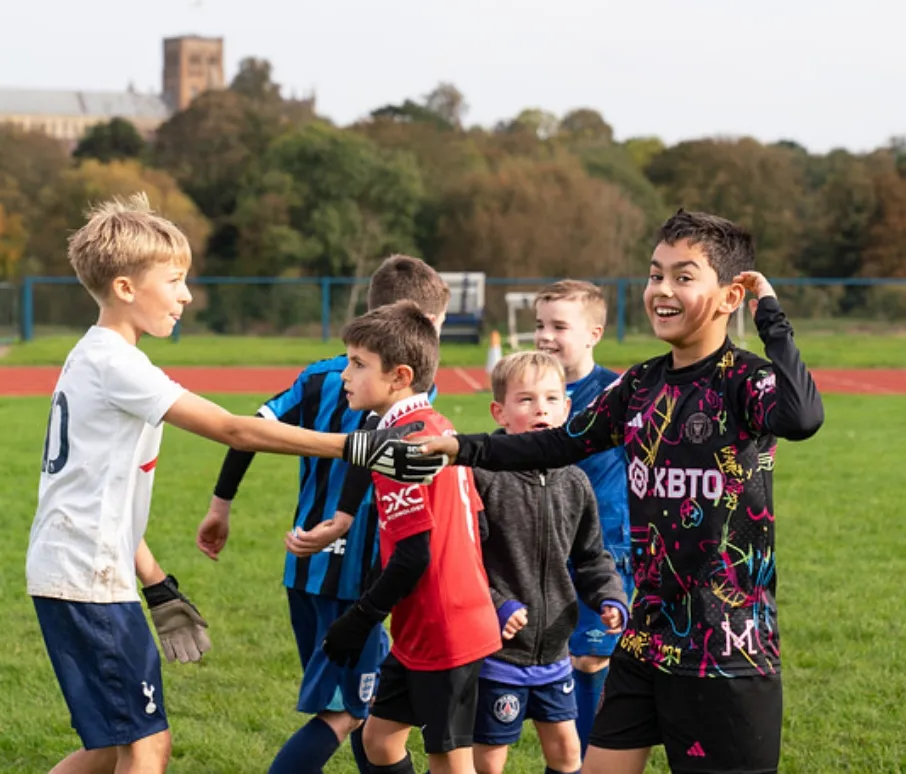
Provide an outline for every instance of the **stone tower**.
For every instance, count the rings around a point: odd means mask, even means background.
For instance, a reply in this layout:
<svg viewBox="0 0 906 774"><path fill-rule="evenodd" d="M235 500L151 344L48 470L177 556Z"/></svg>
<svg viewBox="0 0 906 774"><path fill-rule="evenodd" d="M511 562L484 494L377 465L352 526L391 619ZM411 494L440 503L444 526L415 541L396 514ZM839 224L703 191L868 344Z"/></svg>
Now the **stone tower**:
<svg viewBox="0 0 906 774"><path fill-rule="evenodd" d="M223 39L194 36L182 36L164 39L163 97L171 109L180 111L186 108L196 96L207 90L224 88Z"/></svg>

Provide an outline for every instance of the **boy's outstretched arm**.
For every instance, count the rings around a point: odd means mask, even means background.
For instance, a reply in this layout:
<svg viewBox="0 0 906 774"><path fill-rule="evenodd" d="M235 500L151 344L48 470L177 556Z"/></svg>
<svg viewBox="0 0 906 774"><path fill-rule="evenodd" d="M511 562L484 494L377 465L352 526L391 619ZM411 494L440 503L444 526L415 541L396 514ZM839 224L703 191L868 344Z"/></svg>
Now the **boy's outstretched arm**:
<svg viewBox="0 0 906 774"><path fill-rule="evenodd" d="M165 421L190 432L226 444L235 449L327 458L341 458L353 464L372 469L396 480L409 483L430 481L447 461L439 456L420 456L417 452L417 444L393 443L404 437L423 428L423 423L417 422L403 426L371 431L357 431L350 434L321 433L276 422L269 422L253 417L237 417L219 406L199 396L187 392L182 394L164 415Z"/></svg>
<svg viewBox="0 0 906 774"><path fill-rule="evenodd" d="M813 379L802 359L793 338L792 326L780 306L773 289L765 277L757 272L745 272L734 279L758 297L749 304L767 357L772 363L772 373L763 370L749 376L745 383L745 393L741 397L744 414L751 429L791 440L804 440L815 434L824 422L823 403Z"/></svg>
<svg viewBox="0 0 906 774"><path fill-rule="evenodd" d="M421 444L422 452L428 455L444 454L452 460L451 464L495 470L531 470L557 468L576 463L592 454L623 443L623 421L629 397L629 386L632 374L615 382L583 411L576 415L563 427L512 435L506 434L493 434L455 435L426 439Z"/></svg>

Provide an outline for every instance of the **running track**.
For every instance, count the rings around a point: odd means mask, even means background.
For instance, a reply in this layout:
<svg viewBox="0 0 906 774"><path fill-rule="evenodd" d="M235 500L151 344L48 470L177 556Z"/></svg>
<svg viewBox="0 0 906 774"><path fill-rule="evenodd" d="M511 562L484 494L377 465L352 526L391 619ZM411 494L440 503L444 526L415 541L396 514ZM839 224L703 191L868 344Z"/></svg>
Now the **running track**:
<svg viewBox="0 0 906 774"><path fill-rule="evenodd" d="M294 380L300 369L292 367L232 367L220 368L198 367L165 367L165 371L175 380L192 391L202 393L272 394L287 388ZM813 373L819 388L824 393L876 395L906 395L906 370L853 370L817 369ZM0 396L50 395L53 390L60 367L11 367L0 367ZM454 395L471 394L488 389L488 379L482 367L458 368L445 367L438 371L436 382L441 394Z"/></svg>

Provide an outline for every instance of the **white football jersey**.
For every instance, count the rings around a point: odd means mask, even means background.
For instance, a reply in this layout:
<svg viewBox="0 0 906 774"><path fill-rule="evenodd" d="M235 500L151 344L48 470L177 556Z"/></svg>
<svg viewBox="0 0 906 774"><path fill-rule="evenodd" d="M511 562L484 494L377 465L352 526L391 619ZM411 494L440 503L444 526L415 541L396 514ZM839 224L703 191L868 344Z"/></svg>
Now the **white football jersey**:
<svg viewBox="0 0 906 774"><path fill-rule="evenodd" d="M45 440L36 515L31 530L26 564L27 588L29 595L96 603L139 601L133 556L147 526L155 467L161 442L163 417L184 391L149 360L143 352L110 329L93 326L67 356L53 395Z"/></svg>

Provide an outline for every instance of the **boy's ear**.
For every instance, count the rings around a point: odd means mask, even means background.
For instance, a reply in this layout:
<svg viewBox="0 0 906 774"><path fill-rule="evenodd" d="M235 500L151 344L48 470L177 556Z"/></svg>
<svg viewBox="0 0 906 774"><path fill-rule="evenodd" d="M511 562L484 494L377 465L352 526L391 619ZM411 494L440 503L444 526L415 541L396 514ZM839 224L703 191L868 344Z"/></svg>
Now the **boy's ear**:
<svg viewBox="0 0 906 774"><path fill-rule="evenodd" d="M592 346L597 345L600 341L603 335L604 329L604 325L596 325L592 327L591 332L593 342Z"/></svg>
<svg viewBox="0 0 906 774"><path fill-rule="evenodd" d="M112 283L112 296L123 302L131 304L134 300L135 296L135 290L132 279L126 276L117 276Z"/></svg>
<svg viewBox="0 0 906 774"><path fill-rule="evenodd" d="M397 365L392 369L393 375L391 382L393 389L397 391L405 389L411 386L414 378L414 371L409 365Z"/></svg>
<svg viewBox="0 0 906 774"><path fill-rule="evenodd" d="M718 311L727 315L732 314L742 303L745 297L746 290L740 283L731 283L724 291L722 302L718 305Z"/></svg>
<svg viewBox="0 0 906 774"><path fill-rule="evenodd" d="M495 401L491 401L490 408L491 414L496 423L501 426L504 427L503 410L503 405Z"/></svg>

